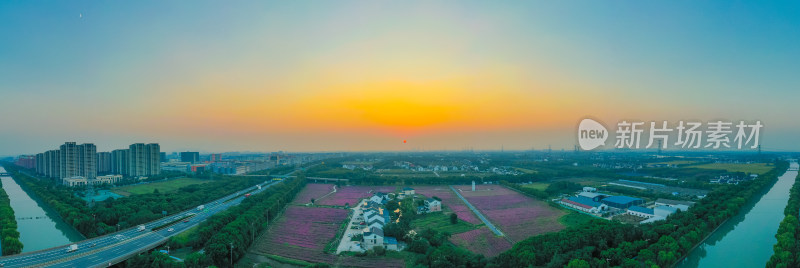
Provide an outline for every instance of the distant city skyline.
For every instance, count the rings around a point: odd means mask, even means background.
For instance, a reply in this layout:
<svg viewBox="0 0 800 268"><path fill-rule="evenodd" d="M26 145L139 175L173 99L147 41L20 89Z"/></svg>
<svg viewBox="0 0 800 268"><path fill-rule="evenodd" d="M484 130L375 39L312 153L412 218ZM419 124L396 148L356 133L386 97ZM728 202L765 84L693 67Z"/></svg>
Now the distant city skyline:
<svg viewBox="0 0 800 268"><path fill-rule="evenodd" d="M572 149L576 142L575 128L580 120L588 116L610 125L623 120L743 120L764 122L761 141L765 151L800 151L800 122L792 115L800 98L800 16L800 3L694 2L533 2L515 3L464 1L455 3L422 1L271 2L155 1L123 2L51 2L46 7L37 2L0 2L0 58L0 156L43 152L67 141L88 142L105 152L134 142L159 143L166 152L292 151L297 152L338 151L487 150Z"/></svg>

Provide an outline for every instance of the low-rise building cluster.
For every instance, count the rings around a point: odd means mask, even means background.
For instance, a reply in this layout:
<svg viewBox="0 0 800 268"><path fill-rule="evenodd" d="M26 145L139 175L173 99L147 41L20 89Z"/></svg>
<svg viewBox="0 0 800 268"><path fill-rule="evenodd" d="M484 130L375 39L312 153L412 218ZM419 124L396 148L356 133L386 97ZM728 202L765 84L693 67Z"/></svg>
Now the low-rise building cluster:
<svg viewBox="0 0 800 268"><path fill-rule="evenodd" d="M583 191L574 196L564 198L559 201L560 205L584 212L600 216L606 213L617 214L623 213L647 219L641 223L666 219L667 216L680 210L686 211L694 202L665 199L661 198L656 200L653 205L645 205L645 201L640 198L625 196L613 196L595 192L596 188L584 187Z"/></svg>
<svg viewBox="0 0 800 268"><path fill-rule="evenodd" d="M369 199L365 199L361 205L361 214L356 216L356 220L361 220L360 224L362 232L362 248L366 250L372 249L376 247L382 247L388 250L399 250L398 242L396 238L385 235L383 231L385 226L392 221L389 211L385 209L385 205L390 199L388 194L380 192L376 192Z"/></svg>

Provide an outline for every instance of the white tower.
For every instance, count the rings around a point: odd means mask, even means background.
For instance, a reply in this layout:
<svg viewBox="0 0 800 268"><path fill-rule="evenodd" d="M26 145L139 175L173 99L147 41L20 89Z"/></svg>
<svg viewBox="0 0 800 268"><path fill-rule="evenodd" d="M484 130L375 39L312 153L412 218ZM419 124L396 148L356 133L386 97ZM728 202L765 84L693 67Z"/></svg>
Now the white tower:
<svg viewBox="0 0 800 268"><path fill-rule="evenodd" d="M472 184L472 190L474 193L475 189L475 182L473 179Z"/></svg>

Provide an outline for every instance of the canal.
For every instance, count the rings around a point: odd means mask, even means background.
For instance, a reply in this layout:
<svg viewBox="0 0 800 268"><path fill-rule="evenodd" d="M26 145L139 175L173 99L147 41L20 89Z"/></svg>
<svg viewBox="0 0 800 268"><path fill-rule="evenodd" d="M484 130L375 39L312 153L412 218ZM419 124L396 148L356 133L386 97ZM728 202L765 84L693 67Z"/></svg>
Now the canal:
<svg viewBox="0 0 800 268"><path fill-rule="evenodd" d="M783 174L767 193L757 200L747 203L740 212L725 223L692 251L676 266L680 268L707 267L764 267L766 263L773 254L773 246L777 241L775 237L779 224L784 218L783 212L789 197L789 190L793 185L798 174L798 163L792 162L788 171Z"/></svg>
<svg viewBox="0 0 800 268"><path fill-rule="evenodd" d="M85 238L73 228L61 220L57 213L47 206L37 198L34 198L21 188L19 184L11 177L4 176L0 178L3 188L9 196L11 206L17 219L18 227L20 234L20 240L24 245L22 253L29 252L63 245L82 240ZM5 169L0 165L0 173L4 173Z"/></svg>

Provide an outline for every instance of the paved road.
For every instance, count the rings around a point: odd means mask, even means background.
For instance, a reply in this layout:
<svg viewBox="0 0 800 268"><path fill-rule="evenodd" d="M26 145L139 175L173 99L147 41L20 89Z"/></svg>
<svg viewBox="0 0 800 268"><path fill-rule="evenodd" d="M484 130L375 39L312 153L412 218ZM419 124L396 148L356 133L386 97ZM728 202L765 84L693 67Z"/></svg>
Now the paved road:
<svg viewBox="0 0 800 268"><path fill-rule="evenodd" d="M504 234L498 229L474 207L461 195L459 191L457 191L454 187L450 186L449 186L452 191L474 212L484 223L491 230L497 235L500 236L504 236Z"/></svg>
<svg viewBox="0 0 800 268"><path fill-rule="evenodd" d="M78 250L71 252L67 252L67 248L70 244L48 249L0 258L0 264L7 267L103 267L123 261L131 256L153 248L167 241L167 239L197 225L204 220L213 215L241 203L245 197L241 195L249 192L253 194L260 192L278 182L275 181L267 181L205 204L205 209L201 211L192 209L151 222L145 224L146 231L138 231L135 227L107 235L77 242ZM151 229L191 215L188 222L180 221L168 227L155 231ZM175 230L169 232L170 227ZM264 187L258 189L259 185Z"/></svg>

